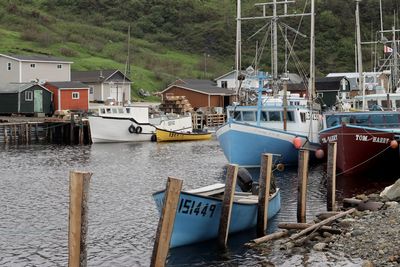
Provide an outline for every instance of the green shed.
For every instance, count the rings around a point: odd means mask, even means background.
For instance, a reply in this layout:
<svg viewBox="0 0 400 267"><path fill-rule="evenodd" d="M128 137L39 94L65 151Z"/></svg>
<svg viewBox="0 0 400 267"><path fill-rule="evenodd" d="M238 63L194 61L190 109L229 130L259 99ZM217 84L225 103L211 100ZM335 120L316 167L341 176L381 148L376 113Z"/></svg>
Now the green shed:
<svg viewBox="0 0 400 267"><path fill-rule="evenodd" d="M13 84L6 84L3 88L0 88L0 114L23 114L27 115L42 114L50 115L54 112L53 99L53 93L46 88L38 84L21 84L17 83Z"/></svg>

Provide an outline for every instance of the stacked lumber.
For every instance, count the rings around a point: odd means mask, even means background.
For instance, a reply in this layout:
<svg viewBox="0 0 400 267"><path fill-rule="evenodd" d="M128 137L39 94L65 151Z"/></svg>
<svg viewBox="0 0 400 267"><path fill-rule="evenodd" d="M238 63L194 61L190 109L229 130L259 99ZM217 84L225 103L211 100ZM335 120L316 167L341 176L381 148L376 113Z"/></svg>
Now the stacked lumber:
<svg viewBox="0 0 400 267"><path fill-rule="evenodd" d="M187 100L185 96L170 96L165 99L162 102L159 107L160 110L166 113L171 113L182 114L190 112L193 112L193 108L190 103L188 99Z"/></svg>

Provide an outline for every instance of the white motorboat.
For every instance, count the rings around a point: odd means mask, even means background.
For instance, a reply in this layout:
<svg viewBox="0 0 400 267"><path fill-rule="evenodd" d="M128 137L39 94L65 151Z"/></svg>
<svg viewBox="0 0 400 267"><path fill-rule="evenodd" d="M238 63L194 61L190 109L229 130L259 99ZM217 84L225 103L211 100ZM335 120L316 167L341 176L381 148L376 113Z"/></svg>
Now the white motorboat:
<svg viewBox="0 0 400 267"><path fill-rule="evenodd" d="M93 143L118 142L151 141L155 136L156 128L172 131L183 132L192 131L192 120L191 115L186 115L172 114L156 116L149 116L149 106L134 106L102 106L97 109L97 114L90 115L89 118L91 137Z"/></svg>

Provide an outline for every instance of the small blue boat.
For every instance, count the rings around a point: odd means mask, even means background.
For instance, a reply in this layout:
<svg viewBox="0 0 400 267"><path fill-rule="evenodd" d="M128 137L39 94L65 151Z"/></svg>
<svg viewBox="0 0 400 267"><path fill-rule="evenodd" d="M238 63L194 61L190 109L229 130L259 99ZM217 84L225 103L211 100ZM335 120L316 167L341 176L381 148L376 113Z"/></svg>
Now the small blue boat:
<svg viewBox="0 0 400 267"><path fill-rule="evenodd" d="M221 214L222 199L225 185L220 183L188 191L182 191L178 203L173 231L171 239L170 248L187 245L207 240L217 238L219 225ZM231 219L229 233L233 233L245 230L256 226L257 220L257 214L258 196L247 192L235 192L235 195L232 208ZM268 208L268 220L276 215L280 209L280 192L278 188L270 197ZM152 194L156 203L158 211L161 213L163 205L165 190Z"/></svg>

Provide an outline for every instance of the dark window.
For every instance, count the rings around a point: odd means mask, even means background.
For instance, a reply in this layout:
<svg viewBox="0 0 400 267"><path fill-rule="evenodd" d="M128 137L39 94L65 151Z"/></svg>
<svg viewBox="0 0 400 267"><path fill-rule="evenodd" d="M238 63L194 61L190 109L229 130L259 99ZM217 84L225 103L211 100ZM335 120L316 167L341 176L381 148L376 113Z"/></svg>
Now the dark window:
<svg viewBox="0 0 400 267"><path fill-rule="evenodd" d="M277 111L271 111L269 112L268 113L269 117L269 121L281 121L281 112Z"/></svg>
<svg viewBox="0 0 400 267"><path fill-rule="evenodd" d="M267 112L263 111L261 113L260 121L268 121L267 114Z"/></svg>
<svg viewBox="0 0 400 267"><path fill-rule="evenodd" d="M243 111L242 113L243 121L256 121L255 116L255 112L253 111Z"/></svg>
<svg viewBox="0 0 400 267"><path fill-rule="evenodd" d="M286 114L287 114L286 116L286 120L290 122L296 121L294 119L294 112L292 111L287 111ZM283 112L282 114L282 119L283 117Z"/></svg>
<svg viewBox="0 0 400 267"><path fill-rule="evenodd" d="M381 114L374 114L370 116L370 120L371 126L378 127L382 127L384 122L383 119L383 115Z"/></svg>
<svg viewBox="0 0 400 267"><path fill-rule="evenodd" d="M25 91L25 101L32 101L33 99L33 92L31 91Z"/></svg>
<svg viewBox="0 0 400 267"><path fill-rule="evenodd" d="M227 88L227 83L228 85L227 81L221 81L221 87L223 88Z"/></svg>
<svg viewBox="0 0 400 267"><path fill-rule="evenodd" d="M301 122L305 122L306 120L306 113L302 112L300 114Z"/></svg>
<svg viewBox="0 0 400 267"><path fill-rule="evenodd" d="M368 108L372 108L373 106L377 105L377 101L375 100L371 100L367 101Z"/></svg>
<svg viewBox="0 0 400 267"><path fill-rule="evenodd" d="M384 114L385 124L388 128L398 128L399 126L399 115L397 114L386 114L385 116Z"/></svg>
<svg viewBox="0 0 400 267"><path fill-rule="evenodd" d="M382 107L385 108L389 108L388 102L389 103L387 100L382 100L381 103Z"/></svg>
<svg viewBox="0 0 400 267"><path fill-rule="evenodd" d="M242 120L241 113L240 111L234 111L233 114L233 118L238 121L241 121Z"/></svg>
<svg viewBox="0 0 400 267"><path fill-rule="evenodd" d="M361 125L368 125L369 119L369 115L363 114L357 114L359 115L352 116L350 120L351 125L352 124Z"/></svg>
<svg viewBox="0 0 400 267"><path fill-rule="evenodd" d="M338 117L333 115L329 116L327 116L326 119L326 123L328 128L336 126L340 124L340 121ZM305 113L300 113L303 114ZM303 122L303 119L302 120Z"/></svg>

